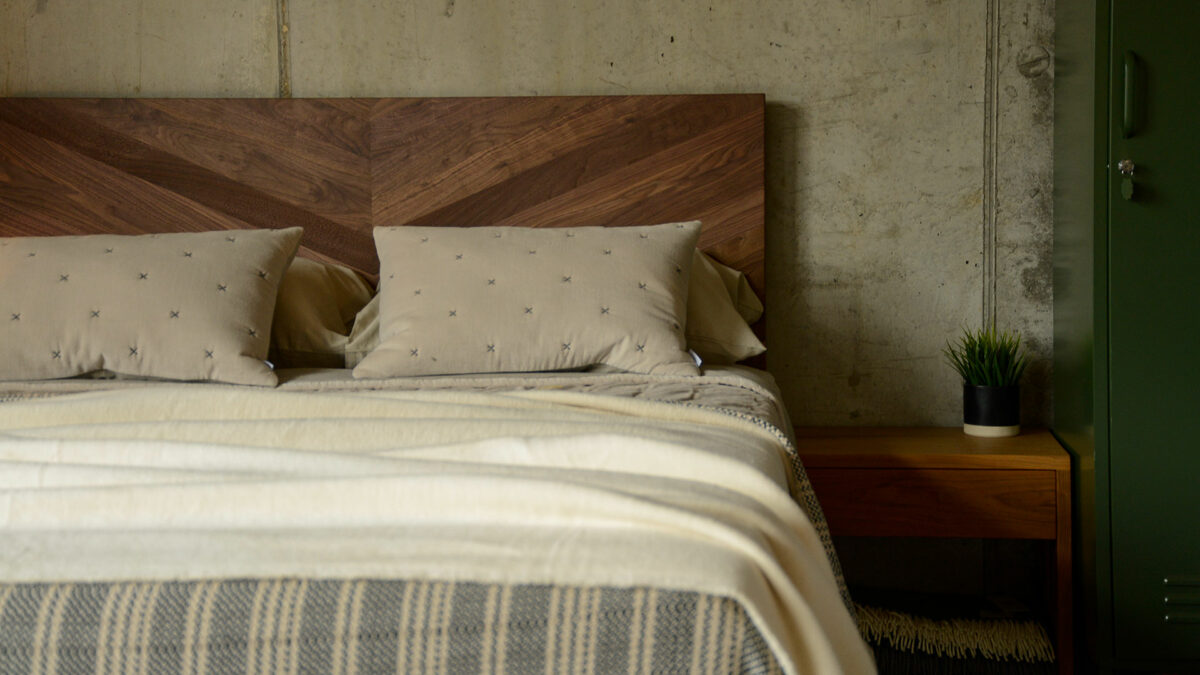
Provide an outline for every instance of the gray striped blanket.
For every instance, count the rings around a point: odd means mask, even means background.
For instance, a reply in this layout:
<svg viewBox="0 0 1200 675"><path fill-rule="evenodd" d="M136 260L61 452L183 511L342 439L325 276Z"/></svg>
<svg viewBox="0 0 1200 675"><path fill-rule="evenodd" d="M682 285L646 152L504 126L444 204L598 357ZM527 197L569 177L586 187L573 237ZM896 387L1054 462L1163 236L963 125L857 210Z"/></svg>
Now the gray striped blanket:
<svg viewBox="0 0 1200 675"><path fill-rule="evenodd" d="M780 670L759 632L736 601L697 593L643 588L573 587L390 580L239 579L203 581L0 585L0 673L176 674L195 673L774 673Z"/></svg>
<svg viewBox="0 0 1200 675"><path fill-rule="evenodd" d="M341 571L322 566L282 572L294 548L282 548L258 570L157 576L137 575L121 560L101 576L92 576L99 560L78 556L75 571L0 583L0 675L12 673L502 673L771 673L794 670L798 655L820 653L803 640L779 641L780 618L761 612L772 605L717 590L677 585L616 575L603 581L583 575L549 584L509 578L506 583L488 583L505 575L447 575L441 566L404 573ZM438 415L399 421L385 415L408 399L387 396L338 399L341 406L372 407L371 421L435 444L438 433L457 412L453 390L491 392L548 389L642 399L676 409L699 408L724 419L710 422L714 433L729 431L718 422L737 417L738 443L748 423L783 452L791 496L808 515L816 534L815 549L827 552L843 601L848 602L824 519L795 451L781 410L769 392L743 379L712 381L637 380L626 376L583 376L531 382L445 382L449 394L423 403L437 406ZM567 401L546 423L607 430L600 423L624 419L601 410L581 409L578 401ZM274 429L279 412L268 405L277 401L294 417L296 402L268 392L255 399L257 415ZM62 395L69 391L0 391L0 405ZM363 384L317 381L312 393L359 392ZM514 396L504 399L537 415L551 399ZM302 478L310 457L298 451L285 466ZM142 505L154 510L150 489L133 486L129 492L149 499ZM62 496L45 491L47 513L59 507ZM27 552L7 557L15 570L32 557ZM222 391L199 397L206 403L241 392ZM74 461L105 464L97 455L77 454ZM172 470L191 467L183 451L177 464L163 463ZM415 555L404 538L393 556ZM143 456L131 452L128 465L138 470ZM396 485L416 489L417 481L400 484L405 474L397 472ZM388 434L388 447L410 440ZM346 462L359 456L348 451L335 459ZM491 571L498 561L487 557L483 569ZM127 516L134 521L147 511L135 509ZM94 402L104 414L106 400L83 398ZM381 461L364 448L363 461ZM340 558L343 549L318 546ZM163 388L181 400L191 394ZM663 535L655 534L645 544L656 546ZM710 483L730 488L722 475ZM471 414L484 403L470 398ZM203 447L224 458L221 446ZM264 490L275 488L269 480L258 479ZM26 416L12 415L20 430ZM43 424L62 424L53 414ZM146 411L147 426L159 418ZM830 610L826 593L821 618ZM12 542L26 541L15 531ZM220 484L234 490L238 481ZM868 672L856 666L844 672Z"/></svg>

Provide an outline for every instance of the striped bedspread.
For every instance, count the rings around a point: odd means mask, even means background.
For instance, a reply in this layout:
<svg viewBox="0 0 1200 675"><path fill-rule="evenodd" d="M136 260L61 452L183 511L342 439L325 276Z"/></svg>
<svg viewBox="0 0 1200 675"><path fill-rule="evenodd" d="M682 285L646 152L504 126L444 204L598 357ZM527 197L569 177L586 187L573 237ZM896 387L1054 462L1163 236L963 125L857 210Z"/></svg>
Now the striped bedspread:
<svg viewBox="0 0 1200 675"><path fill-rule="evenodd" d="M12 391L0 399L0 673L772 673L873 673L874 667L849 612L825 526L770 390L744 377L674 378L581 375L569 378L435 382L414 391L318 379L280 391L213 386L113 386L111 391Z"/></svg>
<svg viewBox="0 0 1200 675"><path fill-rule="evenodd" d="M780 669L753 623L735 601L692 592L637 588L570 587L387 580L242 579L180 582L0 585L0 673L174 674L197 673L594 673L777 673Z"/></svg>

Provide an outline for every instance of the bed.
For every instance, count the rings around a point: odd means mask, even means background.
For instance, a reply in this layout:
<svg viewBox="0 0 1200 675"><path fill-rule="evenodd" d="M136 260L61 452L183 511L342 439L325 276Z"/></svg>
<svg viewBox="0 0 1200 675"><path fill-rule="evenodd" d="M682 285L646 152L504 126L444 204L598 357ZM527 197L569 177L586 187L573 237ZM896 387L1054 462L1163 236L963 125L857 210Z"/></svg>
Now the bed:
<svg viewBox="0 0 1200 675"><path fill-rule="evenodd" d="M0 672L714 672L869 673L875 669L855 624L823 518L795 452L790 426L769 374L738 363L758 355L763 273L763 97L753 95L416 99L0 99Z"/></svg>

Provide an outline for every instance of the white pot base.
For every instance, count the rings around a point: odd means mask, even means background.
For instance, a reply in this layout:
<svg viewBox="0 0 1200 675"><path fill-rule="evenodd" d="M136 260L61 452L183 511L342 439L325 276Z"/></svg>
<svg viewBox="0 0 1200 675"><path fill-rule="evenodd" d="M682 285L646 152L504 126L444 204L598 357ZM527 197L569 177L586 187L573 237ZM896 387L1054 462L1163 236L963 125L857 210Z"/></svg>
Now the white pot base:
<svg viewBox="0 0 1200 675"><path fill-rule="evenodd" d="M990 426L967 424L964 423L963 428L965 434L980 437L988 437L993 438L1017 436L1020 432L1020 425L1004 426Z"/></svg>

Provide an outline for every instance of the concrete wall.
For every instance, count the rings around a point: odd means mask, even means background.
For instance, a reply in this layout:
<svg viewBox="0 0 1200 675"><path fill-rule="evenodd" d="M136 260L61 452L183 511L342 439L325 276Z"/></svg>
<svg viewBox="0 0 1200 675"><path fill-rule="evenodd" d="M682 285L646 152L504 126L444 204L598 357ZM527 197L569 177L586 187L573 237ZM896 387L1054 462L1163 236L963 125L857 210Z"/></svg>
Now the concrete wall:
<svg viewBox="0 0 1200 675"><path fill-rule="evenodd" d="M768 100L768 367L778 379L797 424L956 424L960 421L959 384L939 351L961 328L992 319L1022 331L1037 360L1024 386L1026 423L1048 420L1051 335L1050 147L1052 0L776 0L695 2L631 0L452 0L404 2L349 0L5 0L0 3L0 94L135 96L398 96L727 92L765 92Z"/></svg>

